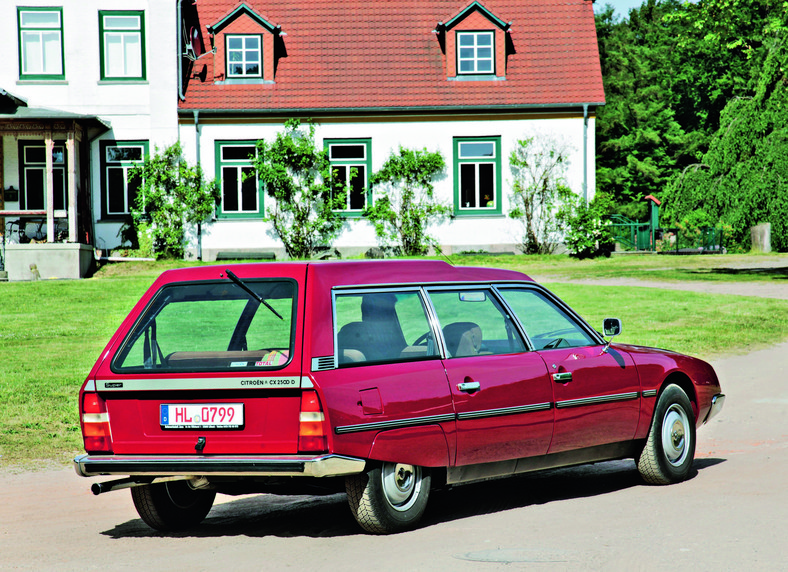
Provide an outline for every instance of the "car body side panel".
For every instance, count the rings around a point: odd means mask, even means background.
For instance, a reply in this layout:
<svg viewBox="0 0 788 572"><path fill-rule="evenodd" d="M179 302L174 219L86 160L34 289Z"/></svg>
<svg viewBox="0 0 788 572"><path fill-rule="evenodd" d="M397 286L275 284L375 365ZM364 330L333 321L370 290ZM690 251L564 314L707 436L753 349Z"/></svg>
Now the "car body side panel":
<svg viewBox="0 0 788 572"><path fill-rule="evenodd" d="M455 452L455 421L454 409L444 369L439 359L338 368L311 374L324 402L324 411L331 428L330 446L331 453L368 458L375 438L382 431L439 425L445 436L446 456L453 459ZM420 446L423 434L416 432L402 434L413 437L412 443L400 436L400 442L404 450Z"/></svg>
<svg viewBox="0 0 788 572"><path fill-rule="evenodd" d="M568 382L553 381L552 385L556 409L555 414L555 428L549 452L554 453L630 440L634 437L640 416L640 382L634 362L627 353L612 347L603 353L603 346L581 347L544 350L538 351L552 375L572 375Z"/></svg>
<svg viewBox="0 0 788 572"><path fill-rule="evenodd" d="M427 426L390 430L376 435L368 458L380 461L397 462L428 467L449 467L449 450L445 435L440 425Z"/></svg>

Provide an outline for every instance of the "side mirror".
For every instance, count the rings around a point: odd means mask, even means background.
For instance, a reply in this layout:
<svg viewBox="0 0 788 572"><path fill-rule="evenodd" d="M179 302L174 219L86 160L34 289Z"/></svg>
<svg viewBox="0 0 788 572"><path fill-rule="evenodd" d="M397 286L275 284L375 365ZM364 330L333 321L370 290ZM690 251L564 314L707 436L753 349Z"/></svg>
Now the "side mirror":
<svg viewBox="0 0 788 572"><path fill-rule="evenodd" d="M622 324L620 319L616 318L605 318L603 322L603 333L605 337L612 337L616 336L620 334L622 330Z"/></svg>

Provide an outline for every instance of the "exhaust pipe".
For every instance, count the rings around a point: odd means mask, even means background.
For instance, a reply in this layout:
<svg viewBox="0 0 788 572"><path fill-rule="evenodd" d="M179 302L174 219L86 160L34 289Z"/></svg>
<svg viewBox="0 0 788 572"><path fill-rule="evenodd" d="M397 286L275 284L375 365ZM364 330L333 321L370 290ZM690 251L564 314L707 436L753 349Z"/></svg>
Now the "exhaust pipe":
<svg viewBox="0 0 788 572"><path fill-rule="evenodd" d="M193 482L189 485L194 489L207 488L211 485L205 477L185 476L172 476L168 477L150 478L131 477L117 480L91 484L91 491L94 495L98 495L118 490L150 484L185 480Z"/></svg>

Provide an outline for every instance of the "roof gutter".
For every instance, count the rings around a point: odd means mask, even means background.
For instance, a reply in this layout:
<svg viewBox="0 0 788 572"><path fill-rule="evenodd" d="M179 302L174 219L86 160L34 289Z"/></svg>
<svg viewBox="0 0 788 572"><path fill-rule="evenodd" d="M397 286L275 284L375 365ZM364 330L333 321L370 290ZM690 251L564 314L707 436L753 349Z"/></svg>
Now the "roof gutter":
<svg viewBox="0 0 788 572"><path fill-rule="evenodd" d="M488 114L503 111L517 112L515 111L575 110L580 107L584 109L584 117L592 107L603 106L605 102L589 102L585 103L545 104L503 105L488 105L483 107L473 106L424 106L402 107L364 107L330 108L287 108L237 109L199 109L200 114L204 117L217 116L235 116L284 115L289 116L307 114L339 115L350 114L394 113L421 112L472 112ZM179 116L187 117L193 114L194 109L178 109Z"/></svg>
<svg viewBox="0 0 788 572"><path fill-rule="evenodd" d="M583 195L585 204L587 207L589 202L588 197L588 123L589 119L588 108L588 104L583 104L583 119L584 123L583 128Z"/></svg>

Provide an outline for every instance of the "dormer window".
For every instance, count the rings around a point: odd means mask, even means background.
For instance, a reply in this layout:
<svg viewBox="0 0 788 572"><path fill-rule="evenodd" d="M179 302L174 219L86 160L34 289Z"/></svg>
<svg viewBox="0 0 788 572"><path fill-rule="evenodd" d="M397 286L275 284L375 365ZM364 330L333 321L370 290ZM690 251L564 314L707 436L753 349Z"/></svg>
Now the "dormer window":
<svg viewBox="0 0 788 572"><path fill-rule="evenodd" d="M495 72L494 55L494 31L485 31L483 32L457 32L457 70L459 74L491 74Z"/></svg>
<svg viewBox="0 0 788 572"><path fill-rule="evenodd" d="M262 77L262 72L261 35L233 35L227 34L226 39L227 69L227 78L243 78Z"/></svg>

